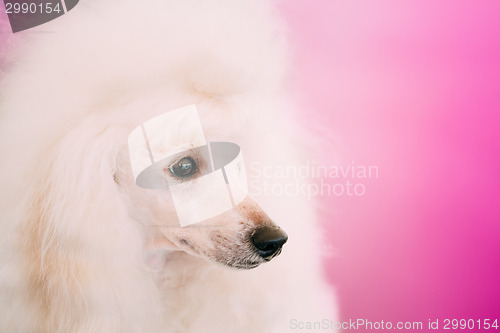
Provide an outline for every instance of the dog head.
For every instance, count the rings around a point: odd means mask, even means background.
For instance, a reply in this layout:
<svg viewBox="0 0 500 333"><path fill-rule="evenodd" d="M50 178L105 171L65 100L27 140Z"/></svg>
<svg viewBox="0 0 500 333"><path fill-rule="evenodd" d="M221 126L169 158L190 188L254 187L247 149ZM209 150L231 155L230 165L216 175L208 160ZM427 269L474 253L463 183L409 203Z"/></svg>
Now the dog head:
<svg viewBox="0 0 500 333"><path fill-rule="evenodd" d="M244 167L239 147L235 144L227 143L210 144L201 146L205 141L197 115L194 119L181 112L171 112L153 119L163 124L147 122L134 130L129 138L129 154L132 170L125 176L136 181L127 183L128 193L133 193L132 206L136 207L135 218L146 224L150 230L147 248L155 254L180 251L232 267L245 269L254 268L280 254L283 245L287 240L287 234L270 220L257 203L242 190L241 178L246 182ZM225 156L217 159L216 151ZM229 163L223 167L221 160Z"/></svg>

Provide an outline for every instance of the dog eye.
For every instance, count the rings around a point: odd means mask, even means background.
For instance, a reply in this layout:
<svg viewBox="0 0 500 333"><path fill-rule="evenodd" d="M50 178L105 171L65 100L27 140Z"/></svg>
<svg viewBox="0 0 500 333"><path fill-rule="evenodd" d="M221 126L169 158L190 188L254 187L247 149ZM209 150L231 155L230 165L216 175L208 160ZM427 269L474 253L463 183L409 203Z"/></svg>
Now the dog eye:
<svg viewBox="0 0 500 333"><path fill-rule="evenodd" d="M195 162L192 158L188 157L184 157L169 167L171 173L175 176L180 178L184 178L192 175L197 171L197 167Z"/></svg>

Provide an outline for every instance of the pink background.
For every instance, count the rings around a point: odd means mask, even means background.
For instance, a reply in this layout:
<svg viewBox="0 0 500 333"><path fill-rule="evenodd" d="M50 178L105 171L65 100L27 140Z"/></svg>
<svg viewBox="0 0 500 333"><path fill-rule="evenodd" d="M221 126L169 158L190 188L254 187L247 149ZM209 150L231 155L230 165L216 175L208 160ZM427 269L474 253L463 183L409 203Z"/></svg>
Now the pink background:
<svg viewBox="0 0 500 333"><path fill-rule="evenodd" d="M323 137L331 150L325 150L323 163L356 164L376 164L379 168L380 178L366 181L366 194L361 197L322 197L323 221L327 229L325 238L336 254L327 259L327 274L338 290L342 318L366 318L370 320L412 321L433 318L500 318L500 1L419 1L286 0L279 5L288 22L296 57L293 80L294 90L302 99L303 114L309 128Z"/></svg>

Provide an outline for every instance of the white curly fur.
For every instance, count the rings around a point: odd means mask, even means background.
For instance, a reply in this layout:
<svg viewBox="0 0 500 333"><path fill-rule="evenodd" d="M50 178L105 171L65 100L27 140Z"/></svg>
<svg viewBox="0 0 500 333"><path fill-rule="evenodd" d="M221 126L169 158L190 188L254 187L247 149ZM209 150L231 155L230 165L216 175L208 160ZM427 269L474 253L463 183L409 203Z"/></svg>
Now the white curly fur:
<svg viewBox="0 0 500 333"><path fill-rule="evenodd" d="M197 104L207 139L236 142L242 147L247 165L257 160L261 165L289 165L297 162L294 126L290 118L293 108L282 88L288 62L281 24L269 2L257 0L202 0L96 1L86 0L59 19L17 35L18 42L10 54L1 82L0 109L0 332L197 332L287 332L292 318L303 320L336 319L332 292L322 277L320 240L311 203L299 197L255 197L261 208L252 201L241 212L226 214L219 221L230 245L220 247L236 256L244 245L241 236L245 230L235 226L242 216L250 229L266 213L289 234L289 240L280 256L252 270L239 270L215 263L209 255L197 255L174 244L177 234L150 227L167 221L171 211L161 205L161 198L137 187L133 182L127 152L127 135L137 124L158 114L189 104ZM152 270L145 258L155 239L162 240L161 265L160 270ZM214 246L203 232L188 235L201 252Z"/></svg>

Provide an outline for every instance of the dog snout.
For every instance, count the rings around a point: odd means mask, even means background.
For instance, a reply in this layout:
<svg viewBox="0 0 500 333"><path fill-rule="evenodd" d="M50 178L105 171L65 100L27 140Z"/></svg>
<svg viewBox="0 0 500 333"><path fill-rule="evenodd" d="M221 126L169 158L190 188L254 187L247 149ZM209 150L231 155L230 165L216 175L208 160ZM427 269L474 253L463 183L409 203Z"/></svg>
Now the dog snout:
<svg viewBox="0 0 500 333"><path fill-rule="evenodd" d="M263 226L255 230L255 231L251 237L252 242L258 254L264 259L269 260L281 253L282 246L287 242L288 238L287 234L279 227Z"/></svg>

